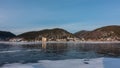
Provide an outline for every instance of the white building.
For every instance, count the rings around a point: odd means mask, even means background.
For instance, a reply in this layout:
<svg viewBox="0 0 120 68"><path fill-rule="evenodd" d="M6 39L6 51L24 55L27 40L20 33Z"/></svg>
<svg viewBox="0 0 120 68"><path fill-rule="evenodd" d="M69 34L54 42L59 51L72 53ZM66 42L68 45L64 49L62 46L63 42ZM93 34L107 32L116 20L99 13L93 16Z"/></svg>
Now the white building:
<svg viewBox="0 0 120 68"><path fill-rule="evenodd" d="M19 42L23 41L23 38L13 38L8 41L12 42Z"/></svg>

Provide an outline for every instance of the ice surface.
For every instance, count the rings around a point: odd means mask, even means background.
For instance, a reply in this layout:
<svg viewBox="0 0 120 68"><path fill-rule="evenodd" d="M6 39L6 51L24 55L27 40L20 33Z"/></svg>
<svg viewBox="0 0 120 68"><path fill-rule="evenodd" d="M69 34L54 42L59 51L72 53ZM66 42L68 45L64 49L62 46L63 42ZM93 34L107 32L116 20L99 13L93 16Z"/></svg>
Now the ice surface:
<svg viewBox="0 0 120 68"><path fill-rule="evenodd" d="M62 60L58 60L54 61L46 60L39 61L38 63L29 63L25 64L17 63L10 64L6 64L1 68L103 68L103 61L102 63L103 59L104 58L98 58L96 59L91 59L88 61L84 61L84 59L76 59ZM88 64L85 64L85 62L88 62Z"/></svg>
<svg viewBox="0 0 120 68"><path fill-rule="evenodd" d="M0 68L120 68L120 59L118 58L98 58L94 59L87 60L83 59L74 59L60 60L53 60L55 61L49 60L41 60L37 62L39 63L30 63L24 64L18 63L6 64L1 67Z"/></svg>
<svg viewBox="0 0 120 68"><path fill-rule="evenodd" d="M104 68L120 68L120 58L106 58L103 60Z"/></svg>

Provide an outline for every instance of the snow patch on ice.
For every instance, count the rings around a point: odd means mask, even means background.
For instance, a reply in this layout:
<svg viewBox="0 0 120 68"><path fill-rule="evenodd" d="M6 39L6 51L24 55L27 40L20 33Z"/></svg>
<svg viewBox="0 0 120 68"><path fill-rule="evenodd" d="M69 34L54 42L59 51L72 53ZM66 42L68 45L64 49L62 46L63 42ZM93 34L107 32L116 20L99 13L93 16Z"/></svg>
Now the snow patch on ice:
<svg viewBox="0 0 120 68"><path fill-rule="evenodd" d="M1 68L103 68L103 58L99 58L95 59L91 59L88 61L84 61L84 59L76 59L62 60L58 60L54 61L46 60L39 61L38 63L29 63L25 64L17 63L10 64L6 64ZM83 63L85 62L88 62L88 64Z"/></svg>
<svg viewBox="0 0 120 68"><path fill-rule="evenodd" d="M6 64L0 68L120 68L120 59L118 58L97 58L95 59L86 60L82 59L75 59L61 60L55 60L57 61L53 60L55 61L47 60L43 60L37 62L39 63L30 63L24 64L18 63ZM85 64L86 61L88 64Z"/></svg>

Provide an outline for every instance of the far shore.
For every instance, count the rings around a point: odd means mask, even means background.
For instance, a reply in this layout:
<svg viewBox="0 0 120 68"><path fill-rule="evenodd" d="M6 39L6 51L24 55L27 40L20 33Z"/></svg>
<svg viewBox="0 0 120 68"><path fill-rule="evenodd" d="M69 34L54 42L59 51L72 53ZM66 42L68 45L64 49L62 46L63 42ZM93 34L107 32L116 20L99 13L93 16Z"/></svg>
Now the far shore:
<svg viewBox="0 0 120 68"><path fill-rule="evenodd" d="M97 44L102 43L100 44L105 43L120 43L120 41L48 41L45 43L87 43L94 44L99 43ZM0 44L42 44L42 42L41 41L37 42L39 41L35 42L16 42L4 41L0 41Z"/></svg>

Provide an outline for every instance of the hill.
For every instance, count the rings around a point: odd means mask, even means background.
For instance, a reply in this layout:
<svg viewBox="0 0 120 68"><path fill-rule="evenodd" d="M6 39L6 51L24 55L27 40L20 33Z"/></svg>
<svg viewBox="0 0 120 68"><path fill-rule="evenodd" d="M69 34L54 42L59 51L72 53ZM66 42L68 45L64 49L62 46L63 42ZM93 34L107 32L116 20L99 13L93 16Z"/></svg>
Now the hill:
<svg viewBox="0 0 120 68"><path fill-rule="evenodd" d="M120 41L120 26L112 25L114 26L107 26L96 29L92 31L84 31L86 30L82 31L76 32L74 35L78 37L83 40L92 40L97 41L95 40L100 41L113 41L117 40Z"/></svg>
<svg viewBox="0 0 120 68"><path fill-rule="evenodd" d="M0 40L2 41L9 40L11 38L16 37L15 34L14 34L10 32L4 31L0 31Z"/></svg>
<svg viewBox="0 0 120 68"><path fill-rule="evenodd" d="M33 31L24 33L17 36L17 37L22 38L24 38L26 40L37 40L35 39L41 40L41 37L45 37L49 40L63 39L67 39L69 37L70 38L74 38L75 36L71 33L70 33L67 31L63 29L57 28L53 29L46 29L39 31Z"/></svg>

